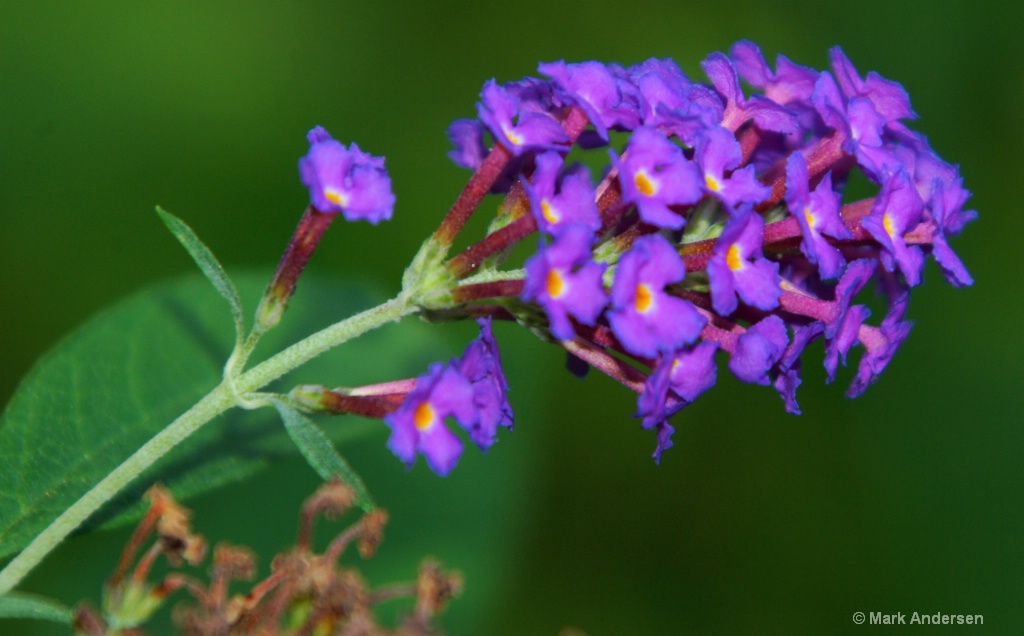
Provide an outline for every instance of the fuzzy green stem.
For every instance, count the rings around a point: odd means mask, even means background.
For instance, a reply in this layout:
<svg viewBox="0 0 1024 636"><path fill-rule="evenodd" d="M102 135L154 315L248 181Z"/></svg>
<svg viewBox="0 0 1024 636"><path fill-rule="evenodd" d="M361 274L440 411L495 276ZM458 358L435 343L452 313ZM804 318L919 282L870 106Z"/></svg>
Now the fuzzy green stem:
<svg viewBox="0 0 1024 636"><path fill-rule="evenodd" d="M97 510L134 480L138 475L205 424L230 408L244 403L246 394L253 392L324 352L373 329L398 320L417 310L407 294L403 293L396 298L327 327L284 350L235 379L233 383L223 382L140 448L67 509L14 558L0 574L0 596L11 590L48 554Z"/></svg>

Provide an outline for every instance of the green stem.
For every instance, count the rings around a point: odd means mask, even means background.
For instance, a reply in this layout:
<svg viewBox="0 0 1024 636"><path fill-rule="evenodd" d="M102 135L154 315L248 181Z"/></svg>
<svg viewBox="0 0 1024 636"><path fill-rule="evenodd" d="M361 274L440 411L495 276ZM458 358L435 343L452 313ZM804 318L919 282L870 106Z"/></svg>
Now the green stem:
<svg viewBox="0 0 1024 636"><path fill-rule="evenodd" d="M13 559L0 574L0 596L11 590L48 554L97 510L161 457L208 422L230 408L244 402L246 394L257 390L288 372L332 348L382 325L396 321L417 310L406 293L396 298L330 326L289 347L235 379L233 383L223 382L139 449L66 510Z"/></svg>

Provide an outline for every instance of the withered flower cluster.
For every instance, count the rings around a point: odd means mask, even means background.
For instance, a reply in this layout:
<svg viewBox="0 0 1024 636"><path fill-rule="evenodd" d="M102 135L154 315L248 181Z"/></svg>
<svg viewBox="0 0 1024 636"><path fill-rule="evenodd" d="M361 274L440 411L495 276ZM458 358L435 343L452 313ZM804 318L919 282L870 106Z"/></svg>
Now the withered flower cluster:
<svg viewBox="0 0 1024 636"><path fill-rule="evenodd" d="M179 570L183 565L198 566L207 555L206 541L192 530L189 511L177 503L165 488L156 484L146 494L150 507L126 545L115 571L104 587L101 611L83 602L76 611L74 629L81 636L147 636L142 627L176 590L183 589L191 598L172 609L172 620L181 636L303 636L312 635L367 636L440 634L433 621L449 600L461 592L461 575L443 571L437 563L428 559L421 564L416 581L371 589L357 568L340 564L340 557L353 542L363 559L371 557L381 541L388 514L378 507L335 536L322 553L313 551L313 529L317 517L339 518L353 507L355 495L349 487L335 480L320 487L302 506L296 544L273 559L270 574L242 593L230 594L231 585L256 578L256 557L245 547L220 544L215 547L206 580ZM414 608L393 628L379 626L374 608L387 600L408 597L415 599ZM162 554L172 569L156 583L151 581L152 568ZM136 559L145 542L155 535L152 544Z"/></svg>

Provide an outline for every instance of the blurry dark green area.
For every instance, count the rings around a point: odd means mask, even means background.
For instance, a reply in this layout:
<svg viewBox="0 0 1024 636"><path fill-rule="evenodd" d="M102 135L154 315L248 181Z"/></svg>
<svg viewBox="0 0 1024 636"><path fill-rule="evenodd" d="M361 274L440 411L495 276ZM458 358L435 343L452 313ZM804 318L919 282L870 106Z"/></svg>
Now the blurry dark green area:
<svg viewBox="0 0 1024 636"><path fill-rule="evenodd" d="M972 289L952 289L931 263L909 309L917 327L878 384L855 402L842 397L850 372L825 387L818 346L806 358L801 417L787 416L773 390L732 382L723 366L718 386L674 420L676 444L656 467L649 458L655 439L632 419L634 396L596 373L580 383L563 372L560 352L508 326L499 327L518 428L483 458L472 448L449 479L436 479L421 463L408 475L385 450L383 430L346 450L382 505L395 512L374 576L413 575L420 557L432 554L467 573L467 593L446 615L445 626L456 633L550 633L571 625L592 633L857 633L853 612L982 613L990 630L1006 634L1023 624L1024 500L1020 464L1024 417L1019 249L1013 242L1024 229L1014 196L1019 196L1020 103L1024 102L1024 11L1018 3L759 2L618 4L599 3L307 3L291 6L248 3L7 3L0 11L0 396L4 403L35 358L93 312L147 284L193 267L152 211L158 203L184 218L232 270L275 263L308 200L295 170L309 128L316 124L386 160L398 202L393 220L382 225L338 224L331 228L310 265L317 273L362 279L391 295L414 249L435 227L469 175L448 161L445 128L454 118L472 116L479 88L489 77L504 81L535 73L538 61L595 59L631 64L652 56L675 58L692 77L700 77L699 60L743 37L817 69L826 66L828 48L839 43L863 73L873 69L907 87L920 120L912 123L947 161L958 163L981 219L952 242L978 282ZM210 539L254 545L264 559L293 540L295 510L316 484L311 471L297 461L283 463L258 480L195 501L197 527ZM26 585L70 603L97 595L127 534L117 530L71 539ZM518 484L503 515L482 514L490 483ZM465 548L493 535L498 559L481 564L459 561ZM472 330L439 326L456 355ZM1 633L62 633L19 621Z"/></svg>

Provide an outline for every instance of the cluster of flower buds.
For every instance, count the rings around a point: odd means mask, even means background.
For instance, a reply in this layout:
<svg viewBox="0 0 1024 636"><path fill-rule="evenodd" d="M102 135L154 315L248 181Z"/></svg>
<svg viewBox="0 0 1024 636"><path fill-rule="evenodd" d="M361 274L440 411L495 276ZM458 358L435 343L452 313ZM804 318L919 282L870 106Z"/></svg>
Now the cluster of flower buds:
<svg viewBox="0 0 1024 636"><path fill-rule="evenodd" d="M340 557L353 542L362 558L371 558L381 540L388 514L377 507L336 536L321 555L313 551L313 527L317 517L338 517L352 509L356 494L346 485L336 481L323 484L302 506L298 537L294 547L274 558L269 575L244 594L229 594L233 582L253 580L256 572L255 556L247 548L222 544L215 547L207 585L191 576L173 570L158 586L146 581L157 554L165 554L174 567L183 559L196 566L205 556L205 543L188 528L188 512L174 501L169 492L156 485L147 494L151 506L127 546L116 571L105 589L103 614L84 604L77 610L73 626L80 636L146 636L142 627L174 590L184 589L196 602L176 605L172 616L180 634L197 636L335 634L393 635L439 634L434 619L463 587L460 574L444 572L434 560L424 560L415 582L370 588L357 569L339 565ZM415 599L415 606L395 630L380 626L375 615L375 605L400 597ZM127 571L141 543L156 528L157 540L129 575Z"/></svg>
<svg viewBox="0 0 1024 636"><path fill-rule="evenodd" d="M728 356L728 369L744 382L774 386L790 412L799 413L800 356L812 341L824 341L824 361L830 383L854 347L864 347L848 396L859 396L879 376L906 337L912 324L905 317L911 288L921 283L925 255L933 255L944 277L956 287L973 283L965 267L946 242L977 215L963 207L968 197L956 166L939 159L925 138L902 122L916 117L904 88L872 71L863 78L839 47L831 50L831 71L815 71L779 55L774 70L754 43L741 41L728 54L713 53L701 65L710 83L693 82L671 59L652 59L628 68L596 62L540 64L539 77L483 87L476 118L455 121L449 130L455 162L475 173L406 276L420 285L417 297L426 314L483 316L516 321L567 349L572 369L595 367L639 393L636 417L657 433L656 459L672 445L669 418L716 383L716 356ZM504 381L488 325L477 346L488 351L488 363L471 364L469 354L446 366L436 366L418 381L332 392L311 387L304 393L306 404L334 411L385 417L393 432L389 447L406 463L417 449L443 475L453 466L462 445L444 428L443 417L453 416L483 449L493 441L495 423L511 426ZM505 195L497 216L484 238L446 261L449 246L489 192ZM540 233L537 250L520 270L501 269L513 246L531 234ZM879 189L871 198L843 201L843 189L855 170ZM878 322L856 297L872 280L888 308ZM303 164L304 179L313 189L313 206L334 201L321 183L304 176L318 171ZM604 165L596 185L586 164ZM317 142L304 162L316 162Z"/></svg>

